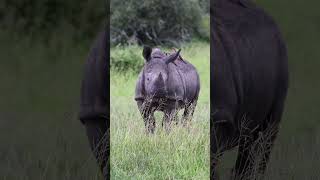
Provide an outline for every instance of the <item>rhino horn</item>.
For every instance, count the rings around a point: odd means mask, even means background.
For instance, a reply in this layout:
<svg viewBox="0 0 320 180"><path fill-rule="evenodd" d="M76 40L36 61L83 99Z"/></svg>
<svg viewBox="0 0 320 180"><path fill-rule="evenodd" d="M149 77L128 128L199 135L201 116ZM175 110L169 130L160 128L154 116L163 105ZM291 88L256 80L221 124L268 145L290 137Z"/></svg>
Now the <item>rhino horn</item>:
<svg viewBox="0 0 320 180"><path fill-rule="evenodd" d="M166 92L165 82L163 77L161 73L160 73L157 78L155 84L155 89L153 89L153 95L156 96L165 96Z"/></svg>
<svg viewBox="0 0 320 180"><path fill-rule="evenodd" d="M164 81L161 71L157 79L157 85L163 86L164 85Z"/></svg>
<svg viewBox="0 0 320 180"><path fill-rule="evenodd" d="M178 50L178 51L166 57L164 60L166 63L167 64L171 63L172 62L178 58L180 54L181 49Z"/></svg>

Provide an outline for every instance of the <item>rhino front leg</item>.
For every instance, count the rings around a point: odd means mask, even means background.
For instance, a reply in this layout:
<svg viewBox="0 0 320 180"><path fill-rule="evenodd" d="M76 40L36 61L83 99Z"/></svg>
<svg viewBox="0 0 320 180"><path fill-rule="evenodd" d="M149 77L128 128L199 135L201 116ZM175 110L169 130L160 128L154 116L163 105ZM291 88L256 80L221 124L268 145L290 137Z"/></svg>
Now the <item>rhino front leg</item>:
<svg viewBox="0 0 320 180"><path fill-rule="evenodd" d="M105 119L98 118L96 119L92 119L85 121L84 126L85 124L87 135L91 149L95 156L96 160L99 165L105 179L107 179L110 175L109 173L110 165L108 162L108 155L107 155L109 147L108 143L109 135L107 131L108 131L107 124Z"/></svg>
<svg viewBox="0 0 320 180"><path fill-rule="evenodd" d="M151 107L147 104L142 101L137 101L137 104L140 112L143 118L145 126L146 134L152 133L153 134L155 130L155 124L154 111L152 107Z"/></svg>
<svg viewBox="0 0 320 180"><path fill-rule="evenodd" d="M144 117L145 126L146 130L146 133L149 134L149 133L154 134L155 129L156 125L155 122L154 111L151 112Z"/></svg>

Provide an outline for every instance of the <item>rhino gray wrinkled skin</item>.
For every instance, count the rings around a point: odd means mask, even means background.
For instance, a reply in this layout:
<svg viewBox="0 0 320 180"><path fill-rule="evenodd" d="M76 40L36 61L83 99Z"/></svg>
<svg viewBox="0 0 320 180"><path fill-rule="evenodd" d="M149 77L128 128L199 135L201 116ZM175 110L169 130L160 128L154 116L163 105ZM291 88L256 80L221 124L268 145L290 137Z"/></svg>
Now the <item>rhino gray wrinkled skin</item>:
<svg viewBox="0 0 320 180"><path fill-rule="evenodd" d="M145 63L138 77L135 93L135 99L144 121L147 133L154 133L156 125L154 115L155 110L164 112L162 124L168 132L171 122L175 119L177 119L177 114L180 109L184 109L183 117L184 123L188 119L192 117L197 101L200 89L200 83L199 76L194 66L180 57L180 50L169 55L163 53L160 49L156 48L144 47L143 52L143 56L145 60Z"/></svg>

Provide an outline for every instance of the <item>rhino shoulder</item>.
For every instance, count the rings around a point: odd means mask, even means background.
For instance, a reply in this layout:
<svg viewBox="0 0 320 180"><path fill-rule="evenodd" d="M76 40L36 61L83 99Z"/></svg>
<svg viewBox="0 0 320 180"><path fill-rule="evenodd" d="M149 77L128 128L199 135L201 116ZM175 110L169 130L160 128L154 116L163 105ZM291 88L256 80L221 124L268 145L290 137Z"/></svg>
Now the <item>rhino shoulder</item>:
<svg viewBox="0 0 320 180"><path fill-rule="evenodd" d="M138 76L137 83L136 81L135 96L135 100L143 100L144 98L144 82L143 71L141 71Z"/></svg>

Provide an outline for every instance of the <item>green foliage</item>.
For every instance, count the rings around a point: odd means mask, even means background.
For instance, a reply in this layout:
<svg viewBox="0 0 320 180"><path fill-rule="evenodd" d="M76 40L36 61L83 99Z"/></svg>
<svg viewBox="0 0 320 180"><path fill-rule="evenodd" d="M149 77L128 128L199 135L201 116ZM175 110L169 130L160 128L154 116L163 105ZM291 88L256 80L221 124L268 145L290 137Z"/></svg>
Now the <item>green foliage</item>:
<svg viewBox="0 0 320 180"><path fill-rule="evenodd" d="M199 4L204 13L209 14L210 12L210 0L199 0Z"/></svg>
<svg viewBox="0 0 320 180"><path fill-rule="evenodd" d="M201 19L202 12L198 0L177 0L173 1L153 0L137 0L133 1L123 0L113 0L111 3L111 44L117 44L121 43L123 44L135 42L142 44L166 44L175 45L181 41L190 40L195 33L196 35Z"/></svg>
<svg viewBox="0 0 320 180"><path fill-rule="evenodd" d="M207 36L202 27L203 15L208 14L209 0L179 0L173 1L151 0L129 0L112 0L110 5L111 15L111 34L112 44L116 45L120 43L125 44L137 43L156 44L164 44L177 45L177 43L197 37L203 38ZM107 18L106 7L109 2L104 0L96 1L78 0L80 1L66 0L4 0L0 2L0 28L17 32L23 36L28 35L47 40L51 38L52 34L60 34L62 30L71 33L73 38L79 40L92 38L95 34L103 25Z"/></svg>
<svg viewBox="0 0 320 180"><path fill-rule="evenodd" d="M210 15L208 14L204 15L203 15L198 27L197 30L199 38L204 40L208 42L210 41Z"/></svg>
<svg viewBox="0 0 320 180"><path fill-rule="evenodd" d="M115 47L111 49L110 64L112 70L120 72L131 72L138 73L142 66L144 61L142 57L142 48L136 45L135 45L125 47L121 46Z"/></svg>

